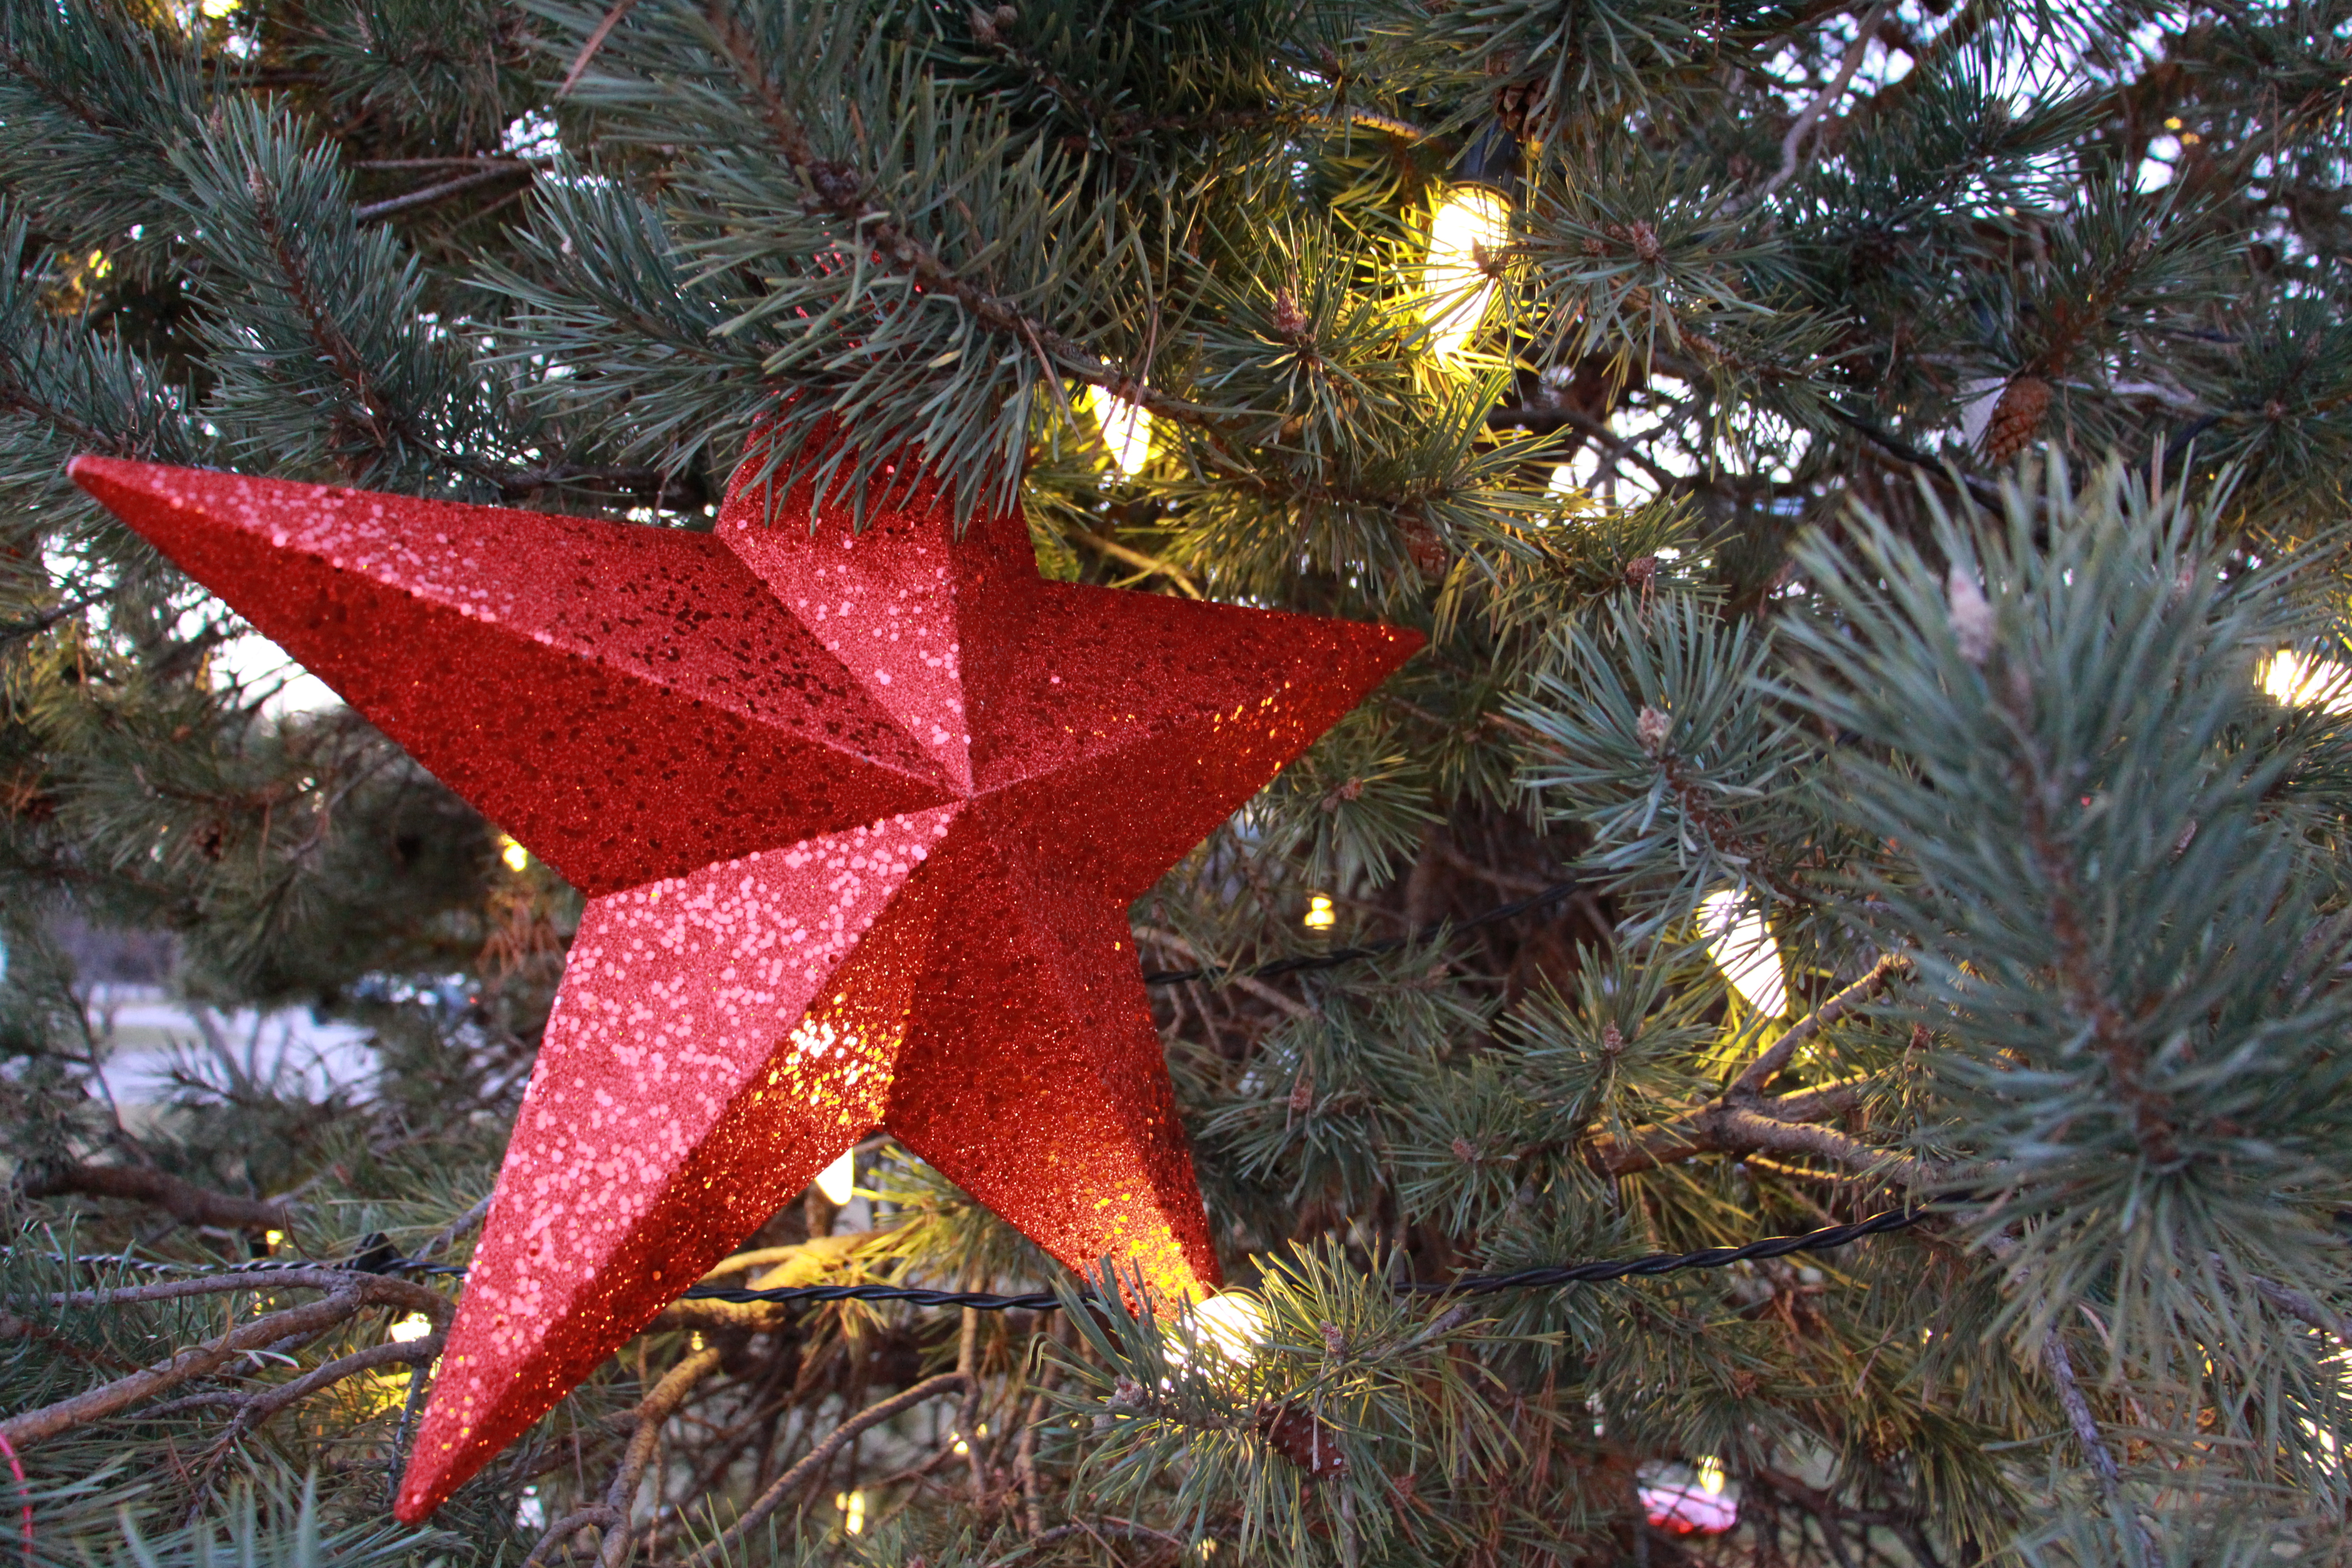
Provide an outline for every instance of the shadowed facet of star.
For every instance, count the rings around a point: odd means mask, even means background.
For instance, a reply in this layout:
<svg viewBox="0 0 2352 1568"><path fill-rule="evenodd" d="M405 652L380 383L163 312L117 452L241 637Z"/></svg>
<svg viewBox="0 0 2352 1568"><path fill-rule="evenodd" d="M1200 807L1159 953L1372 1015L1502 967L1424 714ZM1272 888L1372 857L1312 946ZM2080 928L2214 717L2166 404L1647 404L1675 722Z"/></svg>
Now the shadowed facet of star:
<svg viewBox="0 0 2352 1568"><path fill-rule="evenodd" d="M960 539L931 492L852 530L845 510L814 514L805 482L777 498L739 487L707 535L94 458L80 458L75 479L589 897L397 1503L402 1519L419 1521L852 1144L879 1126L1074 1268L1109 1258L1168 1297L1205 1297L1220 1277L1125 913L1131 901L1415 649L1417 635L1372 626L1043 581L1019 512L980 519Z"/></svg>

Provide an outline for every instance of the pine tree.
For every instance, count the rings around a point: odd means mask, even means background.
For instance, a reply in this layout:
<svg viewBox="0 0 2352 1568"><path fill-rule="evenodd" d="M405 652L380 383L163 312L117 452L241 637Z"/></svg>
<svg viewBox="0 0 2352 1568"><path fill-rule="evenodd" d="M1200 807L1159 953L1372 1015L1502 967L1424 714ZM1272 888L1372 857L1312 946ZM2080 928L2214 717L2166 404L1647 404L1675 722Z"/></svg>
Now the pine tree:
<svg viewBox="0 0 2352 1568"><path fill-rule="evenodd" d="M2352 456L2348 5L1609 0L5 0L0 33L0 1105L14 1165L0 1380L31 1562L1159 1563L2205 1563L2350 1561L2352 1342L2352 730L2342 508ZM728 1280L1063 1291L1063 1310L682 1300L419 1531L386 1511L454 1290L446 1277L337 1265L467 1258L581 900L347 709L288 710L235 671L245 626L66 481L83 452L703 530L751 432L860 505L919 470L971 514L1019 501L1048 576L1414 626L1432 644L1132 910L1221 1250L1266 1310L1259 1343L1220 1350L1200 1322L1102 1300L894 1144L865 1150L850 1210L814 1190L747 1238ZM191 1059L163 1104L116 1103L89 932L158 934L192 1005L310 1008L364 1030L379 1068L347 1082ZM1830 1250L1481 1295L1400 1288L1549 1265L1734 1247L1886 1214L1914 1221Z"/></svg>

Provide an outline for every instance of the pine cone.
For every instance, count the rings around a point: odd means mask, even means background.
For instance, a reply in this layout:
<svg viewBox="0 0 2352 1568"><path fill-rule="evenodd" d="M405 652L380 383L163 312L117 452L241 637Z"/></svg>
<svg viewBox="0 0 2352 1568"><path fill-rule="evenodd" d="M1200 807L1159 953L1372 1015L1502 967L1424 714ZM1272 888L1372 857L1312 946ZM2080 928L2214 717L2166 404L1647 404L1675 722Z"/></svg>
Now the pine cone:
<svg viewBox="0 0 2352 1568"><path fill-rule="evenodd" d="M1307 1408L1267 1400L1260 1405L1255 1425L1256 1430L1272 1446L1317 1481L1346 1472L1348 1462L1337 1445L1337 1433Z"/></svg>
<svg viewBox="0 0 2352 1568"><path fill-rule="evenodd" d="M2010 380L1990 414L1981 440L1987 459L1995 464L2005 463L2025 448L2038 434L2053 395L2050 383L2036 374L2021 374Z"/></svg>
<svg viewBox="0 0 2352 1568"><path fill-rule="evenodd" d="M1451 568L1452 557L1445 542L1429 522L1418 517L1407 517L1402 522L1408 554L1427 581L1441 581Z"/></svg>

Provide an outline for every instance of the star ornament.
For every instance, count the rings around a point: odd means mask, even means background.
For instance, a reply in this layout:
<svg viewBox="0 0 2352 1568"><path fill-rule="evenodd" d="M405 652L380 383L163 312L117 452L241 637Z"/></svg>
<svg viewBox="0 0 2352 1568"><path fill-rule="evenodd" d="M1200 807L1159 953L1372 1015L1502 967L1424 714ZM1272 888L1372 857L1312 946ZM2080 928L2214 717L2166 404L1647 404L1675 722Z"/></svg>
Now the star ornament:
<svg viewBox="0 0 2352 1568"><path fill-rule="evenodd" d="M1220 1277L1125 913L1133 900L1421 645L1411 631L1041 580L1020 511L980 518L961 536L930 490L852 531L845 510L814 510L805 479L777 498L739 478L710 535L86 458L75 479L589 896L395 1509L418 1521L852 1144L878 1126L1074 1268L1111 1258L1166 1297L1206 1297Z"/></svg>

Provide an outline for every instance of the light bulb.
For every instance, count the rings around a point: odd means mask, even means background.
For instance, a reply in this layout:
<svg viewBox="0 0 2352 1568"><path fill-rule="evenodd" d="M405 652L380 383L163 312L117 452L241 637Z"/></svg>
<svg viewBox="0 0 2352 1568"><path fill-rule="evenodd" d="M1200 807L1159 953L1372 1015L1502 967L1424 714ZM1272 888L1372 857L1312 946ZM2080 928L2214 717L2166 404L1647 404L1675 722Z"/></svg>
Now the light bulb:
<svg viewBox="0 0 2352 1568"><path fill-rule="evenodd" d="M1141 470L1150 456L1152 424L1150 413L1140 405L1101 386L1089 385L1087 395L1087 405L1096 419L1113 464L1122 476L1130 478Z"/></svg>
<svg viewBox="0 0 2352 1568"><path fill-rule="evenodd" d="M395 1342L412 1342L428 1336L434 1331L431 1319L420 1312L413 1312L394 1322L387 1331L388 1339Z"/></svg>
<svg viewBox="0 0 2352 1568"><path fill-rule="evenodd" d="M1332 899L1328 894L1317 893L1310 896L1308 910L1303 920L1304 926L1313 930L1328 930L1336 924L1336 912Z"/></svg>
<svg viewBox="0 0 2352 1568"><path fill-rule="evenodd" d="M512 837L502 834L499 838L499 853L501 860L511 872L520 874L528 868L531 858L528 850Z"/></svg>
<svg viewBox="0 0 2352 1568"><path fill-rule="evenodd" d="M1709 954L1729 984L1752 1007L1768 1017L1780 1016L1787 1007L1787 994L1779 951L1763 916L1738 891L1725 889L1707 895L1699 909L1701 929L1707 935Z"/></svg>
<svg viewBox="0 0 2352 1568"><path fill-rule="evenodd" d="M1723 1534L1735 1528L1739 1521L1737 1501L1717 1490L1706 1489L1703 1474L1697 1485L1660 1475L1637 1488L1649 1523L1675 1536Z"/></svg>
<svg viewBox="0 0 2352 1568"><path fill-rule="evenodd" d="M823 1171L816 1178L815 1184L822 1194L837 1208L850 1203L854 1194L856 1150L845 1152Z"/></svg>
<svg viewBox="0 0 2352 1568"><path fill-rule="evenodd" d="M1223 1291L1189 1308L1189 1316L1195 1338L1202 1348L1212 1349L1232 1367L1244 1369L1255 1362L1258 1346L1265 1341L1269 1323L1263 1305L1254 1297L1240 1291ZM1180 1346L1170 1358L1181 1364L1185 1358Z"/></svg>
<svg viewBox="0 0 2352 1568"><path fill-rule="evenodd" d="M1715 1456L1706 1456L1696 1459L1694 1466L1697 1480L1704 1492L1710 1497L1718 1496L1724 1491L1727 1482L1727 1471L1720 1458Z"/></svg>
<svg viewBox="0 0 2352 1568"><path fill-rule="evenodd" d="M264 1244L267 1248L273 1251L282 1244L285 1238L284 1231L277 1229L268 1229L264 1234Z"/></svg>
<svg viewBox="0 0 2352 1568"><path fill-rule="evenodd" d="M843 1516L843 1528L845 1534L854 1536L861 1533L865 1525L866 1498L863 1489L835 1494L835 1505Z"/></svg>
<svg viewBox="0 0 2352 1568"><path fill-rule="evenodd" d="M1499 192L1484 185L1464 184L1452 187L1433 213L1423 283L1431 346L1441 361L1460 358L1483 321L1496 288L1483 261L1499 254L1510 237L1510 205Z"/></svg>
<svg viewBox="0 0 2352 1568"><path fill-rule="evenodd" d="M2263 691L2286 707L2317 705L2333 713L2352 713L2352 668L2329 660L2318 659L2284 648L2263 662L2259 678Z"/></svg>

